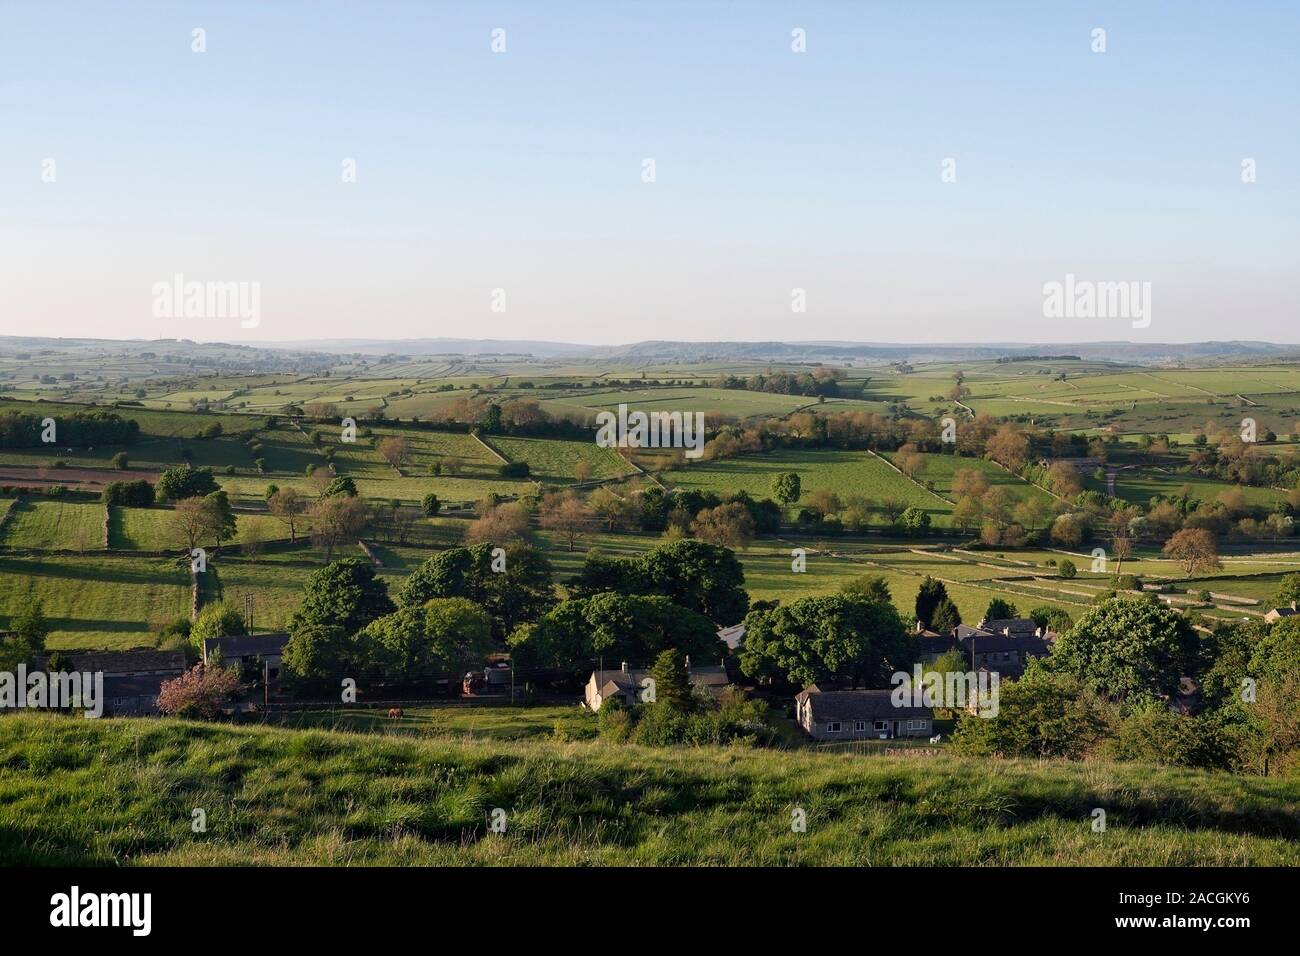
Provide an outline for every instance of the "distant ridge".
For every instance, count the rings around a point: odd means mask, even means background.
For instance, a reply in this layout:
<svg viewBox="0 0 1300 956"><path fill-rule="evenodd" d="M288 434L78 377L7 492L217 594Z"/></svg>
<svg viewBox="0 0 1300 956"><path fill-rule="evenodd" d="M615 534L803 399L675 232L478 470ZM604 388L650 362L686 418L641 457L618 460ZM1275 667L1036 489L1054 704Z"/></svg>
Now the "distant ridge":
<svg viewBox="0 0 1300 956"><path fill-rule="evenodd" d="M1157 343L1114 341L1070 343L864 343L840 341L762 342L715 341L697 342L651 340L613 346L603 346L530 340L448 338L362 339L316 339L269 342L224 342L196 343L185 339L134 340L0 336L0 351L13 352L43 349L140 350L179 348L188 351L231 349L316 355L409 356L529 356L545 359L645 362L768 361L790 363L858 361L879 364L894 362L941 362L1073 356L1086 360L1139 365L1155 365L1182 362L1210 364L1256 361L1300 361L1300 345L1239 340L1184 343Z"/></svg>

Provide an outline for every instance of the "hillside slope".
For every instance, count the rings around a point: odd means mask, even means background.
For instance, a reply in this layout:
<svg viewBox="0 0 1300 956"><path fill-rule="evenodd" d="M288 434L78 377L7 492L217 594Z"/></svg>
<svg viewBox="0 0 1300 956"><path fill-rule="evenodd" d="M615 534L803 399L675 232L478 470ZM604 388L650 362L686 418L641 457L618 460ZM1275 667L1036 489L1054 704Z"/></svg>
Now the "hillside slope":
<svg viewBox="0 0 1300 956"><path fill-rule="evenodd" d="M30 864L702 864L1177 865L1300 864L1300 783L1126 765L968 761L951 757L914 759L719 749L659 750L591 743L412 740L333 732L219 726L168 720L86 720L41 714L0 716L0 862ZM505 835L488 832L488 817L497 806L508 811ZM806 810L807 832L791 832L793 809ZM1092 811L1107 810L1107 832L1092 832ZM194 809L206 811L206 833L192 832Z"/></svg>

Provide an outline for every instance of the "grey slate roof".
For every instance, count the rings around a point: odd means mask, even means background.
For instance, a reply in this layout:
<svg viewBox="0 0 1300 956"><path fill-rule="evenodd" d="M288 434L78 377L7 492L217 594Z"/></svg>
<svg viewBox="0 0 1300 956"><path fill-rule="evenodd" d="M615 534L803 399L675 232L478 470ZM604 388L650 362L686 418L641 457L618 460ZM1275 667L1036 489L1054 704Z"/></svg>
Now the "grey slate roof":
<svg viewBox="0 0 1300 956"><path fill-rule="evenodd" d="M58 652L64 663L64 669L68 671L101 672L107 675L151 672L178 674L185 670L184 654L179 650L164 650L152 648L141 648L120 651L86 650L62 650ZM45 669L47 657L40 660L40 668Z"/></svg>
<svg viewBox="0 0 1300 956"><path fill-rule="evenodd" d="M893 689L876 689L820 692L807 689L798 696L801 702L806 700L811 706L814 721L836 721L917 718L933 718L933 709L928 707L895 706L892 700Z"/></svg>
<svg viewBox="0 0 1300 956"><path fill-rule="evenodd" d="M215 649L219 649L223 660L231 660L251 656L262 656L281 655L290 635L286 633L277 633L264 635L228 636L204 640L204 659Z"/></svg>

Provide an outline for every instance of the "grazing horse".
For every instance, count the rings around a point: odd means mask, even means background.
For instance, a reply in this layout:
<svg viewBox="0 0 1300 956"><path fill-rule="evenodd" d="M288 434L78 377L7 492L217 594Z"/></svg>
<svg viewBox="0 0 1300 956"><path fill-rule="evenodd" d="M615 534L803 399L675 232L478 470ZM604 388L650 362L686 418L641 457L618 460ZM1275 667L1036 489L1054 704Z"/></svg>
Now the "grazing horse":
<svg viewBox="0 0 1300 956"><path fill-rule="evenodd" d="M401 708L393 707L388 710L388 716L395 719L404 717L404 712Z"/></svg>

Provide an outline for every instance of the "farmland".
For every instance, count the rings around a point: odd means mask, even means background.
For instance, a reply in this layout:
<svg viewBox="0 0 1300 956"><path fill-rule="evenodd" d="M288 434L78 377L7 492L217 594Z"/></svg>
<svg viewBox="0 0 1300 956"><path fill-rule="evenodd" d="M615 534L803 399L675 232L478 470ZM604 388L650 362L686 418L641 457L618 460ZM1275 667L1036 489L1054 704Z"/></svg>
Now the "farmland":
<svg viewBox="0 0 1300 956"><path fill-rule="evenodd" d="M1050 517L1067 504L986 457L923 452L910 478L897 471L894 450L794 446L695 461L645 448L632 457L655 475L643 480L619 453L571 435L471 434L469 427L429 427L427 420L458 403L532 402L558 420L585 421L622 403L646 411L702 411L721 424L779 421L793 413L856 411L896 419L970 415L945 396L959 372L968 393L962 404L1034 428L1078 429L1086 438L1108 438L1117 497L1144 508L1157 496L1212 503L1235 490L1248 508L1285 509L1290 490L1195 475L1190 466L1191 436L1211 423L1229 429L1248 413L1280 437L1259 449L1290 461L1300 409L1300 369L1285 364L1232 368L1136 368L1100 361L932 362L907 370L862 365L842 371L843 394L822 399L714 386L718 376L801 371L798 365L729 362L616 364L585 360L428 358L338 366L330 373L193 374L176 362L109 351L47 358L34 372L56 376L54 386L0 372L0 408L57 417L93 407L137 420L141 439L130 446L0 448L0 482L29 487L27 495L0 497L0 580L8 606L30 587L47 599L52 646L153 644L158 620L187 609L188 586L169 502L146 508L112 506L104 540L104 507L94 499L110 480L156 480L162 470L184 464L209 468L236 505L237 537L211 552L202 595L241 603L250 596L258 630L279 628L295 608L306 579L328 556L308 541L286 550L287 527L264 510L268 485L293 489L311 500L334 475L353 479L363 501L377 514L393 500L411 509L432 492L447 510L495 496L529 501L548 489L610 487L623 497L658 482L670 490L767 498L777 473L799 475L801 496L785 508L781 533L760 536L737 549L751 599L784 601L832 592L864 573L881 575L906 614L925 576L942 579L964 620L977 620L992 597L1003 596L1021 607L1054 606L1076 615L1109 590L1110 572L1091 573L1091 545L1050 549L1040 545L970 548L952 521L955 473L975 470L1014 502L1034 498ZM1190 576L1147 541L1123 568L1166 587L1168 599L1213 621L1257 614L1298 559L1286 538L1224 541L1221 571ZM642 554L660 543L659 532L591 526L569 544L534 520L531 535L551 560L560 593L593 547L608 555ZM414 520L400 544L376 528L365 533L391 587L437 549L461 541L471 520L458 515ZM871 518L861 532L828 534L793 520L822 489L867 504ZM917 508L931 517L933 540L900 538L884 507ZM360 418L353 441L335 420L315 422L299 413L312 402ZM1159 453L1145 453L1136 438L1157 432L1183 437ZM502 460L528 463L529 478L503 478ZM1196 600L1201 589L1262 603ZM1068 556L1080 569L1073 580L1059 576L1056 565ZM1086 488L1105 493L1106 476L1083 475ZM51 584L72 578L86 582L70 594ZM806 554L806 571L791 567L796 547ZM55 484L70 489L63 499L45 494ZM126 470L114 467L113 456L126 450ZM360 553L349 543L334 555ZM84 373L103 367L103 381Z"/></svg>

